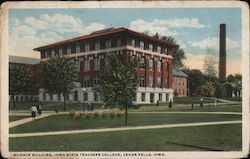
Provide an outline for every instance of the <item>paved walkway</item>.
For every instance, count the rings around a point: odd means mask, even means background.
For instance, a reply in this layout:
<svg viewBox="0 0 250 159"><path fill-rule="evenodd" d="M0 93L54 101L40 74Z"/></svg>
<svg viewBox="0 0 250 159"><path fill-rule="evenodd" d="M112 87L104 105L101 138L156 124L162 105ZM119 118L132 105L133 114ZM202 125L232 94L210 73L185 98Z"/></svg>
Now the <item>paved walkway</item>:
<svg viewBox="0 0 250 159"><path fill-rule="evenodd" d="M15 121L9 123L9 128L11 128L15 127L19 125L26 124L26 123L34 121L34 119L31 117L29 117L27 118ZM37 116L35 120L43 118L47 117L53 114L42 114L41 116Z"/></svg>
<svg viewBox="0 0 250 159"><path fill-rule="evenodd" d="M184 112L186 111L180 112L159 112L149 111L147 112L130 112L128 113L137 114L137 113L140 114L154 113L157 114L213 114L228 115L242 115L242 113L240 112Z"/></svg>
<svg viewBox="0 0 250 159"><path fill-rule="evenodd" d="M58 135L75 134L86 133L105 132L121 131L132 130L138 130L153 129L166 128L185 127L201 126L216 125L235 124L242 123L242 121L238 120L236 121L229 121L211 122L203 122L193 123L175 124L157 125L143 126L127 127L113 128L109 128L91 129L82 130L64 131L45 132L33 133L11 134L8 136L12 138L17 137L22 137L45 136Z"/></svg>

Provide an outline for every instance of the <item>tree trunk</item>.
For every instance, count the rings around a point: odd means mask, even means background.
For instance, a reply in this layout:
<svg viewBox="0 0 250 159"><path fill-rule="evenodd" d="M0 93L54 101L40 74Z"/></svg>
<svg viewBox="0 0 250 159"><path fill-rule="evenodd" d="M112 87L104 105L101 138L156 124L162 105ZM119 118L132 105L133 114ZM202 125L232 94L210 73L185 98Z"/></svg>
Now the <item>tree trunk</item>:
<svg viewBox="0 0 250 159"><path fill-rule="evenodd" d="M63 93L63 98L64 104L63 108L65 112L66 110L66 97Z"/></svg>
<svg viewBox="0 0 250 159"><path fill-rule="evenodd" d="M127 125L128 112L128 105L126 103L125 107L126 111L125 109L125 125Z"/></svg>
<svg viewBox="0 0 250 159"><path fill-rule="evenodd" d="M16 110L16 104L15 100L14 95L11 95L12 102L13 108L13 110Z"/></svg>

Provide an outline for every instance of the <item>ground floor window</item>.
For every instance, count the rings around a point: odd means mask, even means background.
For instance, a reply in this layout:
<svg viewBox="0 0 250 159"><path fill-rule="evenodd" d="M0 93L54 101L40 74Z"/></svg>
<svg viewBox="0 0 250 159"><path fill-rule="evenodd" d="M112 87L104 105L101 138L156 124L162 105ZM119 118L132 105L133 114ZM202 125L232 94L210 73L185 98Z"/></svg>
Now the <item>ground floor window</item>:
<svg viewBox="0 0 250 159"><path fill-rule="evenodd" d="M169 95L170 94L166 93L166 101L169 101Z"/></svg>
<svg viewBox="0 0 250 159"><path fill-rule="evenodd" d="M162 95L163 94L159 93L159 101L162 101Z"/></svg>
<svg viewBox="0 0 250 159"><path fill-rule="evenodd" d="M78 90L74 91L74 101L78 101L78 91L76 91Z"/></svg>
<svg viewBox="0 0 250 159"><path fill-rule="evenodd" d="M46 100L46 93L43 93L43 99Z"/></svg>
<svg viewBox="0 0 250 159"><path fill-rule="evenodd" d="M84 101L88 101L88 93L85 92L84 95Z"/></svg>
<svg viewBox="0 0 250 159"><path fill-rule="evenodd" d="M96 91L94 94L94 101L98 101L98 93Z"/></svg>
<svg viewBox="0 0 250 159"><path fill-rule="evenodd" d="M145 93L141 93L141 101L145 101Z"/></svg>
<svg viewBox="0 0 250 159"><path fill-rule="evenodd" d="M50 94L50 100L53 100L53 95Z"/></svg>
<svg viewBox="0 0 250 159"><path fill-rule="evenodd" d="M16 101L19 101L19 97L17 95L16 97Z"/></svg>
<svg viewBox="0 0 250 159"><path fill-rule="evenodd" d="M150 102L153 103L154 103L154 94L152 93L150 93Z"/></svg>

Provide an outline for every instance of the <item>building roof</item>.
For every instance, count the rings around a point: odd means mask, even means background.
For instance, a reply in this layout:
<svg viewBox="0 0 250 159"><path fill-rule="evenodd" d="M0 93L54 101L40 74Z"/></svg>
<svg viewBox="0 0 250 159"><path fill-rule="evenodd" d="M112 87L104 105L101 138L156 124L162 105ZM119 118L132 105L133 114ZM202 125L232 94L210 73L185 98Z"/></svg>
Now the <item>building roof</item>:
<svg viewBox="0 0 250 159"><path fill-rule="evenodd" d="M40 61L40 59L34 58L25 57L17 56L9 55L9 62L15 63L30 64L38 64Z"/></svg>
<svg viewBox="0 0 250 159"><path fill-rule="evenodd" d="M108 35L116 33L125 32L146 38L150 39L157 42L169 45L173 47L179 47L179 45L159 39L155 38L145 34L138 32L125 28L121 27L122 28L115 28L117 29L111 28L110 28L98 31L93 32L90 34L77 37L61 41L50 44L35 48L34 50L37 51L41 51L43 49L50 48L55 46L72 42L74 42L78 41L92 38L102 36Z"/></svg>
<svg viewBox="0 0 250 159"><path fill-rule="evenodd" d="M188 75L181 71L176 71L178 70L173 69L173 75L175 76L188 77Z"/></svg>

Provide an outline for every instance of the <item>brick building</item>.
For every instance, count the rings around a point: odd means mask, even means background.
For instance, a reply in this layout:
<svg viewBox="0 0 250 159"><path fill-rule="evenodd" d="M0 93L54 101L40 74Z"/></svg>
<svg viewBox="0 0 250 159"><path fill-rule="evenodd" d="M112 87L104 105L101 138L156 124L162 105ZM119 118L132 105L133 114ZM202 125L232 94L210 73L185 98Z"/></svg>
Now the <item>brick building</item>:
<svg viewBox="0 0 250 159"><path fill-rule="evenodd" d="M90 34L70 39L39 47L34 49L35 51L39 51L41 56L41 63L55 56L68 56L74 60L78 70L79 77L76 82L76 87L72 94L69 95L68 99L69 101L92 102L97 102L99 98L98 92L93 91L93 86L98 83L101 79L99 78L100 68L103 65L106 52L117 52L139 57L137 69L137 93L135 102L140 103L155 103L157 100L162 101L168 101L173 98L172 79L173 49L179 46L178 45L151 37L147 35L124 28L111 28L103 30L94 32ZM63 99L62 96L48 94L42 89L39 90L39 100L44 101L59 101Z"/></svg>
<svg viewBox="0 0 250 159"><path fill-rule="evenodd" d="M173 87L174 93L175 91L178 95L179 96L188 96L188 90L189 92L188 85L188 75L181 71L179 71L173 70Z"/></svg>

